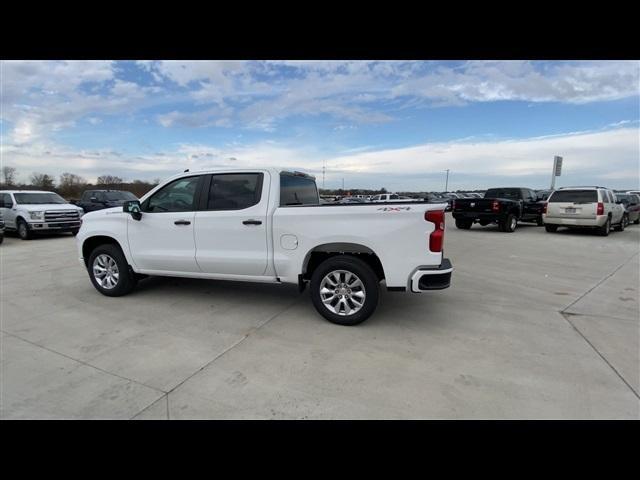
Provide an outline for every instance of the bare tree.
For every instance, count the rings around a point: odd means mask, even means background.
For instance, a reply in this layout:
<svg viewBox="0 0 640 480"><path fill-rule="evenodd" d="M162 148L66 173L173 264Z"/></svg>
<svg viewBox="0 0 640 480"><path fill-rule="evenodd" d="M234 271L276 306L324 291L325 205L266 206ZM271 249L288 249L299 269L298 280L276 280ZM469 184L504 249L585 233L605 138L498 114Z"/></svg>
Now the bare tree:
<svg viewBox="0 0 640 480"><path fill-rule="evenodd" d="M54 178L51 175L34 172L30 178L32 185L43 190L50 190L54 188L55 182Z"/></svg>
<svg viewBox="0 0 640 480"><path fill-rule="evenodd" d="M100 185L116 185L121 184L123 183L123 179L119 177L110 175L104 175L97 178L97 184Z"/></svg>
<svg viewBox="0 0 640 480"><path fill-rule="evenodd" d="M63 197L70 198L78 198L80 194L85 188L87 184L86 180L82 177L78 175L66 172L60 175L59 188L59 192Z"/></svg>
<svg viewBox="0 0 640 480"><path fill-rule="evenodd" d="M4 166L3 168L2 166L3 183L7 186L11 186L15 185L15 181L16 169L15 167L8 166Z"/></svg>

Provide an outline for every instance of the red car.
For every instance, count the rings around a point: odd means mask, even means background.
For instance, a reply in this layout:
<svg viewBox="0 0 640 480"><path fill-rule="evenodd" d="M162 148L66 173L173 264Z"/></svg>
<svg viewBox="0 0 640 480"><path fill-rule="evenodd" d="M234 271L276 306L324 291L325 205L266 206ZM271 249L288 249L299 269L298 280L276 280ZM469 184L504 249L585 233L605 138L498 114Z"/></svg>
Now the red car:
<svg viewBox="0 0 640 480"><path fill-rule="evenodd" d="M632 194L616 193L617 201L622 203L625 209L625 213L626 225L627 225L633 222L635 224L640 224L640 196L636 194Z"/></svg>

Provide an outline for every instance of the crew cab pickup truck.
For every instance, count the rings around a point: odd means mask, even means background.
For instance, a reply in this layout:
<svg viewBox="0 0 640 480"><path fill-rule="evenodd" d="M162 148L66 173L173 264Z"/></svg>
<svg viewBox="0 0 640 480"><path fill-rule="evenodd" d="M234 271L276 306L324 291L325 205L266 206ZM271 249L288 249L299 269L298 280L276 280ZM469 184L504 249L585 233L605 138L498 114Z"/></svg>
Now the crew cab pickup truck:
<svg viewBox="0 0 640 480"><path fill-rule="evenodd" d="M482 227L492 223L497 223L500 231L507 232L512 232L516 229L517 221L536 222L539 226L543 225L542 214L544 202L540 201L535 191L527 188L493 188L487 190L483 199L457 199L452 202L452 213L458 229L470 229L473 223L479 223Z"/></svg>
<svg viewBox="0 0 640 480"><path fill-rule="evenodd" d="M69 203L54 192L39 191L1 190L0 195L0 211L4 218L6 231L16 231L22 240L29 240L35 233L65 233L69 232L76 236L79 230L83 213L82 209Z"/></svg>
<svg viewBox="0 0 640 480"><path fill-rule="evenodd" d="M117 207L121 207L125 201L133 200L137 200L136 196L130 192L119 190L87 190L84 191L80 200L75 204L84 210L84 212L89 212L106 208Z"/></svg>
<svg viewBox="0 0 640 480"><path fill-rule="evenodd" d="M120 208L111 208L85 214L77 240L79 257L95 288L105 296L120 296L132 291L139 277L152 275L291 284L297 284L301 291L310 283L312 301L318 312L331 322L343 325L354 325L367 319L377 307L379 286L383 279L388 290L418 292L448 288L453 270L450 260L443 258L444 222L444 205L411 202L406 204L390 203L320 204L315 178L302 173L273 169L251 169L246 170L211 170L182 173L167 180L136 201L128 201Z"/></svg>

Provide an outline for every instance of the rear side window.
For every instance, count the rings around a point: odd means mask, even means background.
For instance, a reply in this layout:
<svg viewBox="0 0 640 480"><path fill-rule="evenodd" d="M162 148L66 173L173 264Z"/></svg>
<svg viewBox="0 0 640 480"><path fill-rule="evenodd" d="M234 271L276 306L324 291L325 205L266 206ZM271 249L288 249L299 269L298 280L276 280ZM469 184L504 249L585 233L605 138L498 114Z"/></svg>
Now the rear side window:
<svg viewBox="0 0 640 480"><path fill-rule="evenodd" d="M239 210L248 208L259 203L261 197L263 178L263 173L242 173L240 174L222 174L212 175L212 179L208 197L207 210Z"/></svg>
<svg viewBox="0 0 640 480"><path fill-rule="evenodd" d="M597 203L598 199L597 190L557 190L548 199L549 203Z"/></svg>
<svg viewBox="0 0 640 480"><path fill-rule="evenodd" d="M520 189L514 188L505 188L501 189L491 189L487 190L485 194L485 198L499 198L512 199L517 200L521 198L521 193Z"/></svg>
<svg viewBox="0 0 640 480"><path fill-rule="evenodd" d="M280 183L281 187L280 196L280 206L295 205L315 205L319 204L319 198L315 180L308 177L282 173L280 176Z"/></svg>

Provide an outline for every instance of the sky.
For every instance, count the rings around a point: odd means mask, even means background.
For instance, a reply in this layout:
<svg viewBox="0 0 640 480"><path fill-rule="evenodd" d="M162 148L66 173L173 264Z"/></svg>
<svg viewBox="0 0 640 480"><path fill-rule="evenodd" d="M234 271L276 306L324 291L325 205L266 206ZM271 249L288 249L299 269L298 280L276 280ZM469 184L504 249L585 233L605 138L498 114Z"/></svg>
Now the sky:
<svg viewBox="0 0 640 480"><path fill-rule="evenodd" d="M120 61L0 61L0 159L3 166L15 166L19 180L27 181L33 171L57 176L71 171L93 182L99 175L117 175L128 181L163 179L187 169L276 166L305 171L316 176L319 186L333 188L385 188L390 191L444 191L447 168L449 172L449 190L480 189L496 186L549 187L554 154L564 157L562 173L555 185L600 185L616 188L640 188L640 61Z"/></svg>

